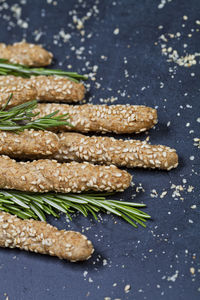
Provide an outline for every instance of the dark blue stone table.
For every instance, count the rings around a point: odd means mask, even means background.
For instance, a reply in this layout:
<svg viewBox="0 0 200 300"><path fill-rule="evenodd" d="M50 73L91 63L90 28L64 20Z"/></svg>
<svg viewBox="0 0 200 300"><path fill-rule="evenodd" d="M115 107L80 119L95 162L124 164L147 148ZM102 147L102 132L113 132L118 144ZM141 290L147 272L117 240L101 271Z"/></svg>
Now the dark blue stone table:
<svg viewBox="0 0 200 300"><path fill-rule="evenodd" d="M59 220L47 219L53 224L63 228L82 231L93 241L96 251L92 259L85 263L72 264L58 259L16 250L0 249L0 299L19 300L67 300L131 299L195 300L200 299L200 227L199 157L200 149L194 145L194 138L200 138L200 79L199 56L196 57L197 64L189 68L167 61L167 56L162 55L161 48L174 48L182 57L200 51L199 26L198 22L200 7L199 0L183 1L137 0L65 1L10 1L0 1L1 41L11 43L25 39L30 42L39 42L54 53L55 57L54 67L61 67L67 69L70 64L73 70L85 73L95 73L96 81L90 80L90 91L87 96L87 100L93 103L103 103L99 100L114 97L114 104L127 103L152 106L158 108L159 124L148 133L151 143L159 143L176 148L180 158L180 163L178 168L169 172L145 170L131 170L135 186L115 198L119 199L145 202L148 206L145 211L153 217L147 224L147 228L134 228L122 221L109 215L102 215L99 222L76 215L70 224L63 215ZM82 20L83 25L72 22L73 16ZM131 290L125 294L124 287L130 284ZM145 139L148 135L144 134L135 138ZM163 33L165 41L159 38Z"/></svg>

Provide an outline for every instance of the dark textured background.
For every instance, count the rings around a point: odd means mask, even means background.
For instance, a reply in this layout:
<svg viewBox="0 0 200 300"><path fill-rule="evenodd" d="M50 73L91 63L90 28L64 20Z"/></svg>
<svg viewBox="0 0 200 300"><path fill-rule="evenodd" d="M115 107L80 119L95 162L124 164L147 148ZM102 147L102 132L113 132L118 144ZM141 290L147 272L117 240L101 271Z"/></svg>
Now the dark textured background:
<svg viewBox="0 0 200 300"><path fill-rule="evenodd" d="M59 221L48 220L60 228L69 228L82 231L93 241L96 251L92 259L86 263L74 264L49 257L14 250L0 249L0 299L18 300L89 299L98 300L107 297L111 299L151 299L180 300L200 299L200 268L199 259L200 255L199 212L199 149L193 145L193 137L200 137L198 118L200 114L200 103L199 99L200 87L199 75L200 75L199 63L191 68L185 68L166 61L166 57L162 56L160 46L155 44L163 33L181 33L181 37L170 41L172 47L184 54L183 42L188 44L186 52L191 53L198 52L200 48L198 25L194 22L199 19L200 4L199 0L183 1L174 0L158 10L159 1L153 0L140 1L134 0L112 1L108 0L94 1L57 1L57 6L50 1L16 1L22 9L21 19L28 21L28 28L22 29L11 8L15 1L0 1L1 41L8 43L19 41L24 37L30 42L35 42L34 30L39 30L43 33L38 42L54 53L56 59L55 66L60 62L65 70L70 63L75 71L90 72L87 62L92 66L97 65L96 81L102 85L98 89L92 80L88 99L92 97L92 103L100 103L99 98L118 97L117 103L141 104L158 108L159 122L155 129L149 132L151 142L164 144L176 148L180 158L180 166L170 172L143 170L133 170L136 187L141 183L146 192L137 193L134 201L144 201L148 207L145 211L152 215L153 220L147 223L147 229L141 228L136 229L112 216L103 216L99 223L77 215L70 224L62 217ZM80 31L76 29L68 12L75 9L78 17L82 18L95 5L99 10L84 23L85 40L81 40ZM65 43L61 37L55 45L56 36L62 28L71 35L70 41ZM173 199L171 184L184 186L180 197ZM133 187L117 197L127 200L136 192ZM160 194L157 198L151 198L150 193L153 188ZM124 293L125 284L131 284L130 293ZM84 47L80 57L73 49ZM163 199L159 197L163 190L169 192ZM189 184L195 188L191 193L187 191ZM113 35L114 28L119 28L119 35ZM170 66L175 73L173 79L169 71ZM129 77L125 78L124 69L128 70ZM183 15L188 16L188 21L183 21ZM191 39L187 36L194 29ZM191 267L195 268L195 273L191 274ZM107 57L106 61L101 58L102 54ZM147 136L143 134L139 138L143 139ZM194 160L190 161L190 156L195 156ZM191 205L196 205L196 209L192 209ZM161 24L164 29L157 29ZM188 180L184 185L183 179ZM128 63L124 63L125 56ZM86 35L93 33L91 37ZM189 122L190 126L185 125Z"/></svg>

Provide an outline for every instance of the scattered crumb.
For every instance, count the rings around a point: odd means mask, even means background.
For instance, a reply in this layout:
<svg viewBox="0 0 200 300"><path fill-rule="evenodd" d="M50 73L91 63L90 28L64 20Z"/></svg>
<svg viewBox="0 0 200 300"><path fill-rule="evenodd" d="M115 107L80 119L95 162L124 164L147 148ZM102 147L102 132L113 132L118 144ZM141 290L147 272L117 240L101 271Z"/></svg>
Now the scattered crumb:
<svg viewBox="0 0 200 300"><path fill-rule="evenodd" d="M101 98L99 99L101 103L105 103L105 104L109 103L113 103L118 100L118 97L111 96L111 97L103 99L104 98Z"/></svg>
<svg viewBox="0 0 200 300"><path fill-rule="evenodd" d="M167 195L167 191L163 191L160 196L161 199L165 197Z"/></svg>
<svg viewBox="0 0 200 300"><path fill-rule="evenodd" d="M168 276L167 280L170 281L175 282L178 277L179 273L179 272L180 271L176 270L175 274L171 276Z"/></svg>
<svg viewBox="0 0 200 300"><path fill-rule="evenodd" d="M171 0L161 0L161 1L158 6L158 9L163 9L167 3L169 3L173 1Z"/></svg>
<svg viewBox="0 0 200 300"><path fill-rule="evenodd" d="M124 289L125 293L128 293L129 292L131 288L130 284L127 284Z"/></svg>
<svg viewBox="0 0 200 300"><path fill-rule="evenodd" d="M119 33L119 28L117 28L113 31L114 35L118 35Z"/></svg>
<svg viewBox="0 0 200 300"><path fill-rule="evenodd" d="M194 146L198 146L196 147L200 148L200 138L194 138L194 143L195 141Z"/></svg>
<svg viewBox="0 0 200 300"><path fill-rule="evenodd" d="M195 268L193 267L190 268L190 272L193 276L195 273Z"/></svg>
<svg viewBox="0 0 200 300"><path fill-rule="evenodd" d="M192 205L191 208L192 209L196 209L198 207L196 205Z"/></svg>

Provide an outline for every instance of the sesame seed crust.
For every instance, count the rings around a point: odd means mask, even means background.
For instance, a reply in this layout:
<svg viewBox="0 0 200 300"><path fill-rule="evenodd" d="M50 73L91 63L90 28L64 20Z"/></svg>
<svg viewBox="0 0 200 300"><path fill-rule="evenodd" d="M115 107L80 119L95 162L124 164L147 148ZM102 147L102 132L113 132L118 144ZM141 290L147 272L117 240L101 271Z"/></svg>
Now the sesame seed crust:
<svg viewBox="0 0 200 300"><path fill-rule="evenodd" d="M47 157L48 156L58 152L59 148L59 139L57 135L51 132L47 131L43 131L27 130L27 129L22 132L16 133L10 132L0 131L0 155L4 154L9 156L13 158L29 158L31 159Z"/></svg>
<svg viewBox="0 0 200 300"><path fill-rule="evenodd" d="M8 60L12 63L23 64L23 65L40 67L38 66L46 66L50 64L51 64L53 56L51 52L49 52L43 48L39 45L38 45L22 42L18 43L16 43L12 45L7 45L3 43L0 43L0 57Z"/></svg>
<svg viewBox="0 0 200 300"><path fill-rule="evenodd" d="M29 79L13 76L8 76L0 76L0 104L1 108L5 104L12 93L12 97L9 103L8 107L11 107L17 105L36 99L36 92L35 88L33 88Z"/></svg>
<svg viewBox="0 0 200 300"><path fill-rule="evenodd" d="M44 222L33 220L23 220L13 215L7 214L9 213L0 212L0 247L19 248L23 250L54 256L74 262L77 261L81 261L89 259L94 251L92 244L86 237L78 232L71 231L59 230L55 227L48 224Z"/></svg>
<svg viewBox="0 0 200 300"><path fill-rule="evenodd" d="M85 88L83 84L81 83L77 83L72 81L66 77L56 76L32 76L30 80L32 84L35 88L36 89L37 99L42 101L63 102L76 102L80 101L84 98L85 92Z"/></svg>
<svg viewBox="0 0 200 300"><path fill-rule="evenodd" d="M30 78L25 78L13 76L0 76L0 106L6 103L11 93L13 95L11 100L8 106L10 107L24 103L35 99L43 101L63 102L77 102L82 100L85 93L85 89L83 84L81 83L72 82L71 80L65 77L53 76L33 76Z"/></svg>
<svg viewBox="0 0 200 300"><path fill-rule="evenodd" d="M40 117L53 112L59 110L61 114L69 113L70 118L70 122L74 127L72 128L67 126L58 128L61 131L68 131L70 130L82 132L100 132L104 133L109 132L113 132L118 134L129 133L138 133L146 130L153 127L157 122L157 113L155 109L148 107L144 106L126 105L94 105L90 104L71 106L73 105L51 103L49 104L39 104L35 111L40 113Z"/></svg>
<svg viewBox="0 0 200 300"><path fill-rule="evenodd" d="M45 160L36 160L32 162L17 162L7 156L0 156L0 188L7 189L14 189L23 191L36 192L42 193L52 191L64 193L70 193L68 192L79 193L90 190L95 191L105 191L109 192L114 191L122 191L129 187L132 177L128 172L118 169L115 165L107 166L100 166L91 164L86 162L82 163L73 162L60 164L55 160L43 159Z"/></svg>
<svg viewBox="0 0 200 300"><path fill-rule="evenodd" d="M72 161L76 161L80 162L87 161L93 163L108 165L113 164L120 167L123 166L130 168L137 167L150 168L154 169L156 168L166 170L177 167L178 163L178 156L175 149L161 145L149 145L146 141L114 139L113 137L100 137L94 136L90 137L77 133L66 133L66 132L58 134L60 145L58 152L53 154L52 158L56 159L61 162Z"/></svg>
<svg viewBox="0 0 200 300"><path fill-rule="evenodd" d="M67 162L72 161L83 162L85 161L98 164L110 165L112 164L120 167L124 166L129 168L138 167L168 170L178 166L178 157L176 150L162 145L149 145L146 141L114 139L113 137L101 137L93 136L91 137L76 133L65 132L57 134L47 131L42 131L26 130L17 134L10 132L0 131L0 155L7 155L13 158L31 159L49 158L58 160L60 162Z"/></svg>

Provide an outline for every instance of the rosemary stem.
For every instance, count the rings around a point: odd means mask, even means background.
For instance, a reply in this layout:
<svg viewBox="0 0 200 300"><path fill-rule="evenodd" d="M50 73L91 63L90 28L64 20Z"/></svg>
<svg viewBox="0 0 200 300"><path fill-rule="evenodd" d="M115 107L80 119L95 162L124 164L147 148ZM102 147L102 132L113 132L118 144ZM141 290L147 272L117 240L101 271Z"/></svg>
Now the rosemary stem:
<svg viewBox="0 0 200 300"><path fill-rule="evenodd" d="M66 214L71 219L70 213L78 211L86 217L90 214L97 220L98 218L97 213L101 211L111 213L123 219L136 228L138 224L144 227L147 226L143 223L151 216L135 208L134 207L134 203L128 204L128 202L113 200L106 200L106 194L100 195L102 194L74 194L46 193L42 194L23 192L11 190L6 191L4 190L0 190L0 210L9 212L9 213L18 215L21 218L33 218L45 221L46 219L45 215L47 214L55 217L59 217L58 213L61 212Z"/></svg>

